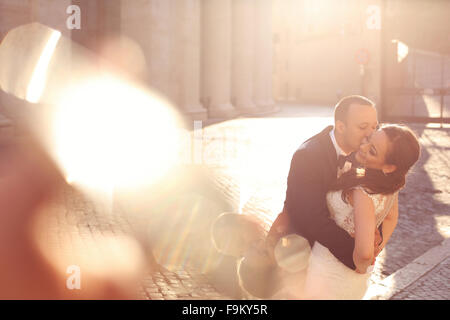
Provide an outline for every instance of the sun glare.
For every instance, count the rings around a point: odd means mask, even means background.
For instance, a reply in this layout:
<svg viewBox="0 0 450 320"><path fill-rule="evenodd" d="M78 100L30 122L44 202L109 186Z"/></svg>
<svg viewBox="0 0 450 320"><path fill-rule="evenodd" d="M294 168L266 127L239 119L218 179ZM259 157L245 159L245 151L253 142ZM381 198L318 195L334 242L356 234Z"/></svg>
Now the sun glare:
<svg viewBox="0 0 450 320"><path fill-rule="evenodd" d="M55 155L66 175L68 181L96 189L107 191L112 187L125 188L134 188L154 182L164 174L175 162L178 149L178 134L176 116L170 105L158 97L109 75L105 75L78 85L62 95L62 101L57 105L53 120L52 141Z"/></svg>

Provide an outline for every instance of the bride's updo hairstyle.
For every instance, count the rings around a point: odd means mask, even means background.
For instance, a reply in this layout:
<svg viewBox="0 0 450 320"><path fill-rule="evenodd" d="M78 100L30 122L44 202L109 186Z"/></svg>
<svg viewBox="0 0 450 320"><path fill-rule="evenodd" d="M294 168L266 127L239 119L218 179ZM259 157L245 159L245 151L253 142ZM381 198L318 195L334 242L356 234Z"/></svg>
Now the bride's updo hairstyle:
<svg viewBox="0 0 450 320"><path fill-rule="evenodd" d="M416 136L410 129L404 126L396 125L383 125L382 129L387 136L389 140L388 148L385 159L385 164L396 165L396 170L391 173L384 173L381 170L366 168L363 176L359 177L356 168L353 168L340 177L332 188L332 190L343 190L347 191L356 186L362 186L369 192L375 194L391 194L401 189L405 184L406 180L406 176L411 167L418 161L420 154L420 145Z"/></svg>

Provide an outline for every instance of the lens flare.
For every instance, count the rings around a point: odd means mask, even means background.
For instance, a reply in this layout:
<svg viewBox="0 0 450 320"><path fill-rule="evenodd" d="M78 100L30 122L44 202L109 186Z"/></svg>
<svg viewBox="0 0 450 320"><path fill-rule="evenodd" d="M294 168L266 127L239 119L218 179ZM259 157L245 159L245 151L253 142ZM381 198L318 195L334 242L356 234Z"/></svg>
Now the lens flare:
<svg viewBox="0 0 450 320"><path fill-rule="evenodd" d="M39 100L44 90L46 81L47 71L50 62L58 42L61 37L61 32L53 30L46 45L45 46L35 68L31 79L28 86L27 91L26 100L32 103L36 103L40 101Z"/></svg>
<svg viewBox="0 0 450 320"><path fill-rule="evenodd" d="M51 138L55 155L67 177L74 183L100 190L109 190L113 187L118 188L135 188L157 181L175 162L179 147L176 115L167 102L160 98L111 75L106 74L79 84L61 95L62 99L56 106L53 116Z"/></svg>
<svg viewBox="0 0 450 320"><path fill-rule="evenodd" d="M294 234L290 234L280 239L275 248L275 258L279 266L285 270L292 273L298 272L304 269L308 266L309 257L311 253L311 248L308 241L304 238L298 235Z"/></svg>

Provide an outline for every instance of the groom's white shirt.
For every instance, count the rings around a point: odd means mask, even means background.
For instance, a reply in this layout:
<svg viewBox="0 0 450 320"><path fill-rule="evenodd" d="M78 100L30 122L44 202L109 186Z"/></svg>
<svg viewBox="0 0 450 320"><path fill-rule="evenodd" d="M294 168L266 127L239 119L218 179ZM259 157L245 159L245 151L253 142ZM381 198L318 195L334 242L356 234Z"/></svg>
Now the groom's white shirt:
<svg viewBox="0 0 450 320"><path fill-rule="evenodd" d="M333 128L330 132L329 134L334 147L336 151L337 157L338 159L340 155L345 156L349 155L343 151L338 144L335 137L335 129ZM337 173L337 177L339 178L342 174L346 172L351 168L351 163L347 161L342 169L338 168Z"/></svg>

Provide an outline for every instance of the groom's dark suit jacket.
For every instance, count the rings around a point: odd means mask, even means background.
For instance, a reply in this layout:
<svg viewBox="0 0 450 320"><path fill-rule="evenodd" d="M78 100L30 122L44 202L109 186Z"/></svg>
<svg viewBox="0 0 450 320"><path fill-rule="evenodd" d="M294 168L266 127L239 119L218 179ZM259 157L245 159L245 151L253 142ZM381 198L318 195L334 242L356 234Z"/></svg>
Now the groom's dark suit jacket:
<svg viewBox="0 0 450 320"><path fill-rule="evenodd" d="M304 142L294 154L292 159L287 182L287 187L284 211L289 217L289 229L309 240L311 248L316 240L330 250L333 255L350 268L355 269L353 259L354 239L345 231L336 225L334 221L330 219L326 203L326 194L332 183L336 180L338 163L336 151L329 134L333 127L329 126L321 132Z"/></svg>

